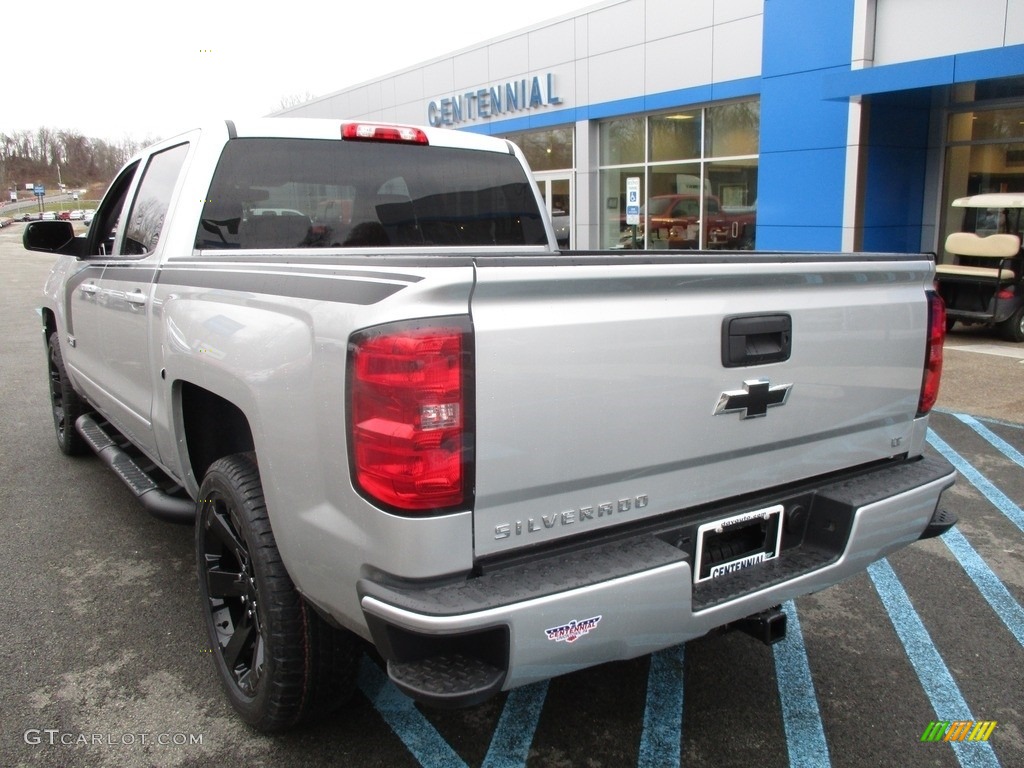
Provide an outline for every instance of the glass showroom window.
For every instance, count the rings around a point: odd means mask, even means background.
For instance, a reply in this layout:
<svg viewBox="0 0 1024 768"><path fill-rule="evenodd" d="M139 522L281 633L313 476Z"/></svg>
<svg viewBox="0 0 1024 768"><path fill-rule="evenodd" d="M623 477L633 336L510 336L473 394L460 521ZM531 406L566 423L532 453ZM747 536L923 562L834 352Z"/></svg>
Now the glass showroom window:
<svg viewBox="0 0 1024 768"><path fill-rule="evenodd" d="M755 242L759 124L759 101L749 100L711 107L679 110L663 114L603 121L600 127L601 187L601 246L607 248L754 248ZM628 177L639 177L644 204L636 231L626 225L625 192Z"/></svg>
<svg viewBox="0 0 1024 768"><path fill-rule="evenodd" d="M573 151L573 142L574 126L504 135L504 137L514 142L523 152L533 173L560 170L569 170L574 168Z"/></svg>
<svg viewBox="0 0 1024 768"><path fill-rule="evenodd" d="M646 188L644 184L645 132L645 119L641 117L632 117L605 121L599 124L600 174L600 198L603 202L600 213L600 248L634 247L636 238L626 224L626 187L628 178L635 177L641 180L641 200L646 198ZM641 231L640 242L644 238Z"/></svg>
<svg viewBox="0 0 1024 768"><path fill-rule="evenodd" d="M961 196L992 192L1024 192L1024 78L1003 79L956 85L952 91L954 106L949 115L947 127L942 216L943 224L941 244L949 233L959 231L976 231L984 235L1000 231L1001 224L998 212L972 208L950 208L952 201Z"/></svg>

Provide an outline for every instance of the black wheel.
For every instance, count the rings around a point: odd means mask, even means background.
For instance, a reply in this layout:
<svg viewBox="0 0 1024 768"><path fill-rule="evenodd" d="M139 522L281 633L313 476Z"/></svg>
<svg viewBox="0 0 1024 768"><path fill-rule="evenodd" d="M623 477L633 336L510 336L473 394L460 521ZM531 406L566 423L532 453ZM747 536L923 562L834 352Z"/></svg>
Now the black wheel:
<svg viewBox="0 0 1024 768"><path fill-rule="evenodd" d="M238 454L215 461L203 479L197 503L196 541L201 605L218 674L234 708L249 725L266 732L278 731L338 709L353 693L358 652L355 636L327 624L299 595L282 563L268 518L257 465L254 454Z"/></svg>
<svg viewBox="0 0 1024 768"><path fill-rule="evenodd" d="M1021 306L1006 320L999 324L999 328L1004 338L1017 343L1024 342L1024 306Z"/></svg>
<svg viewBox="0 0 1024 768"><path fill-rule="evenodd" d="M88 405L73 388L68 378L63 362L58 332L54 332L48 338L48 371L51 408L58 446L65 455L83 455L89 451L88 445L74 427L76 419L90 410Z"/></svg>

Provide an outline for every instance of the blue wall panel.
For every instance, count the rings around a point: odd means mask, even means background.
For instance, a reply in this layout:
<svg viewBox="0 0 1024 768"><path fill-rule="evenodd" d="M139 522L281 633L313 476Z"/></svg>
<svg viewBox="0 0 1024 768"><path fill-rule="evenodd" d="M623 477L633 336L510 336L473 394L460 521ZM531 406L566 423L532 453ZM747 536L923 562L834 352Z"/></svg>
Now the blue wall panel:
<svg viewBox="0 0 1024 768"><path fill-rule="evenodd" d="M848 113L847 100L827 100L824 95L824 78L849 68L852 44L853 0L765 0L761 103L761 136L759 169L757 249L841 250Z"/></svg>
<svg viewBox="0 0 1024 768"><path fill-rule="evenodd" d="M922 215L924 200L931 99L930 90L875 95L868 100L869 110L868 148L864 187L863 212L863 250L879 252L915 252L920 250Z"/></svg>
<svg viewBox="0 0 1024 768"><path fill-rule="evenodd" d="M757 229L757 249L762 250L842 250L843 189L845 176L845 147L833 149L762 153L759 167Z"/></svg>
<svg viewBox="0 0 1024 768"><path fill-rule="evenodd" d="M841 232L837 232L834 228L806 226L763 226L759 221L757 227L757 251L836 252L841 250ZM762 241L771 242L784 242L785 246L768 246L762 245Z"/></svg>
<svg viewBox="0 0 1024 768"><path fill-rule="evenodd" d="M1004 77L1015 77L1024 74L1024 44L982 51L969 52L958 54L955 58L955 82L970 82L975 80Z"/></svg>
<svg viewBox="0 0 1024 768"><path fill-rule="evenodd" d="M848 100L829 100L821 97L823 71L814 71L763 80L761 92L761 121L760 152L766 152L845 147L847 140Z"/></svg>
<svg viewBox="0 0 1024 768"><path fill-rule="evenodd" d="M1024 44L980 51L965 52L953 55L889 65L836 72L825 78L825 97L838 99L850 96L898 91L1005 77L1015 77L1024 74Z"/></svg>
<svg viewBox="0 0 1024 768"><path fill-rule="evenodd" d="M947 84L952 82L955 69L955 57L948 56L887 66L872 67L856 70L847 70L831 74L824 80L824 97L839 99L857 95L887 92Z"/></svg>
<svg viewBox="0 0 1024 768"><path fill-rule="evenodd" d="M762 77L770 77L839 66L849 67L851 50L854 4L852 0L764 0Z"/></svg>

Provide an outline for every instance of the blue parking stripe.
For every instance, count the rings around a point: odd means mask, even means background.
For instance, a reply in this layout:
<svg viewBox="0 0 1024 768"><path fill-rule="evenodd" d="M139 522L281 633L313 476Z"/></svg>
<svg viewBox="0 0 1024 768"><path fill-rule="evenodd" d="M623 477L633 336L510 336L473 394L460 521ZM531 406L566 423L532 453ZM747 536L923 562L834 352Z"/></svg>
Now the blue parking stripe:
<svg viewBox="0 0 1024 768"><path fill-rule="evenodd" d="M1004 623L1020 644L1024 647L1024 610L1013 597L999 578L984 561L959 530L952 528L940 537L951 551L1000 619Z"/></svg>
<svg viewBox="0 0 1024 768"><path fill-rule="evenodd" d="M548 689L548 681L543 681L512 690L507 697L503 711L491 740L490 746L482 764L482 768L520 768L525 765L541 713L545 702Z"/></svg>
<svg viewBox="0 0 1024 768"><path fill-rule="evenodd" d="M1003 514L1024 533L1024 514L1020 507L1016 504L945 442L945 441L929 428L927 440L940 453Z"/></svg>
<svg viewBox="0 0 1024 768"><path fill-rule="evenodd" d="M969 426L998 450L1005 456L1019 466L1024 468L1024 454L1023 454L973 417L965 414L955 414L955 417L963 423Z"/></svg>
<svg viewBox="0 0 1024 768"><path fill-rule="evenodd" d="M793 602L789 601L782 606L787 618L786 637L772 646L776 665L776 674L790 763L791 768L803 768L809 766L826 767L831 765L818 704L796 608Z"/></svg>
<svg viewBox="0 0 1024 768"><path fill-rule="evenodd" d="M939 721L975 720L966 701L935 646L901 583L887 560L883 559L869 565L868 572L881 599ZM999 762L989 742L949 742L962 766L969 768L986 768L990 766L999 766Z"/></svg>
<svg viewBox="0 0 1024 768"><path fill-rule="evenodd" d="M979 421L984 423L997 425L1018 430L1024 430L1024 424L1013 422L1007 420L990 417L978 417ZM941 408L934 408L933 412L941 413L956 416L960 416L957 412Z"/></svg>
<svg viewBox="0 0 1024 768"><path fill-rule="evenodd" d="M357 679L358 686L409 751L421 765L433 768L467 768L465 763L434 727L416 708L411 700L399 691L374 663L364 656L362 660Z"/></svg>
<svg viewBox="0 0 1024 768"><path fill-rule="evenodd" d="M684 692L684 644L651 654L643 726L637 764L638 768L679 768L681 757L682 727Z"/></svg>

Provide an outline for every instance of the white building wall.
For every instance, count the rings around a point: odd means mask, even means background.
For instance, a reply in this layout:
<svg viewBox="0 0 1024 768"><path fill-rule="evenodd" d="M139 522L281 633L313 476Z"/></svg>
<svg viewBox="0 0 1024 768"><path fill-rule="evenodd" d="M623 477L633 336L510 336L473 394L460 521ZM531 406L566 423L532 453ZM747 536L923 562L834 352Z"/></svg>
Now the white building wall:
<svg viewBox="0 0 1024 768"><path fill-rule="evenodd" d="M965 51L989 49L1024 43L1024 0L876 0L876 30L874 52L874 65L886 65L951 55Z"/></svg>
<svg viewBox="0 0 1024 768"><path fill-rule="evenodd" d="M543 107L544 111L570 110L630 98L758 76L761 68L763 0L609 0L508 36L468 48L400 72L311 101L280 114L393 121L420 124L428 122L428 104L486 87L552 73L555 93L562 103ZM500 114L488 119L464 120L454 128L539 114L535 111ZM565 121L573 122L577 114L569 112Z"/></svg>

